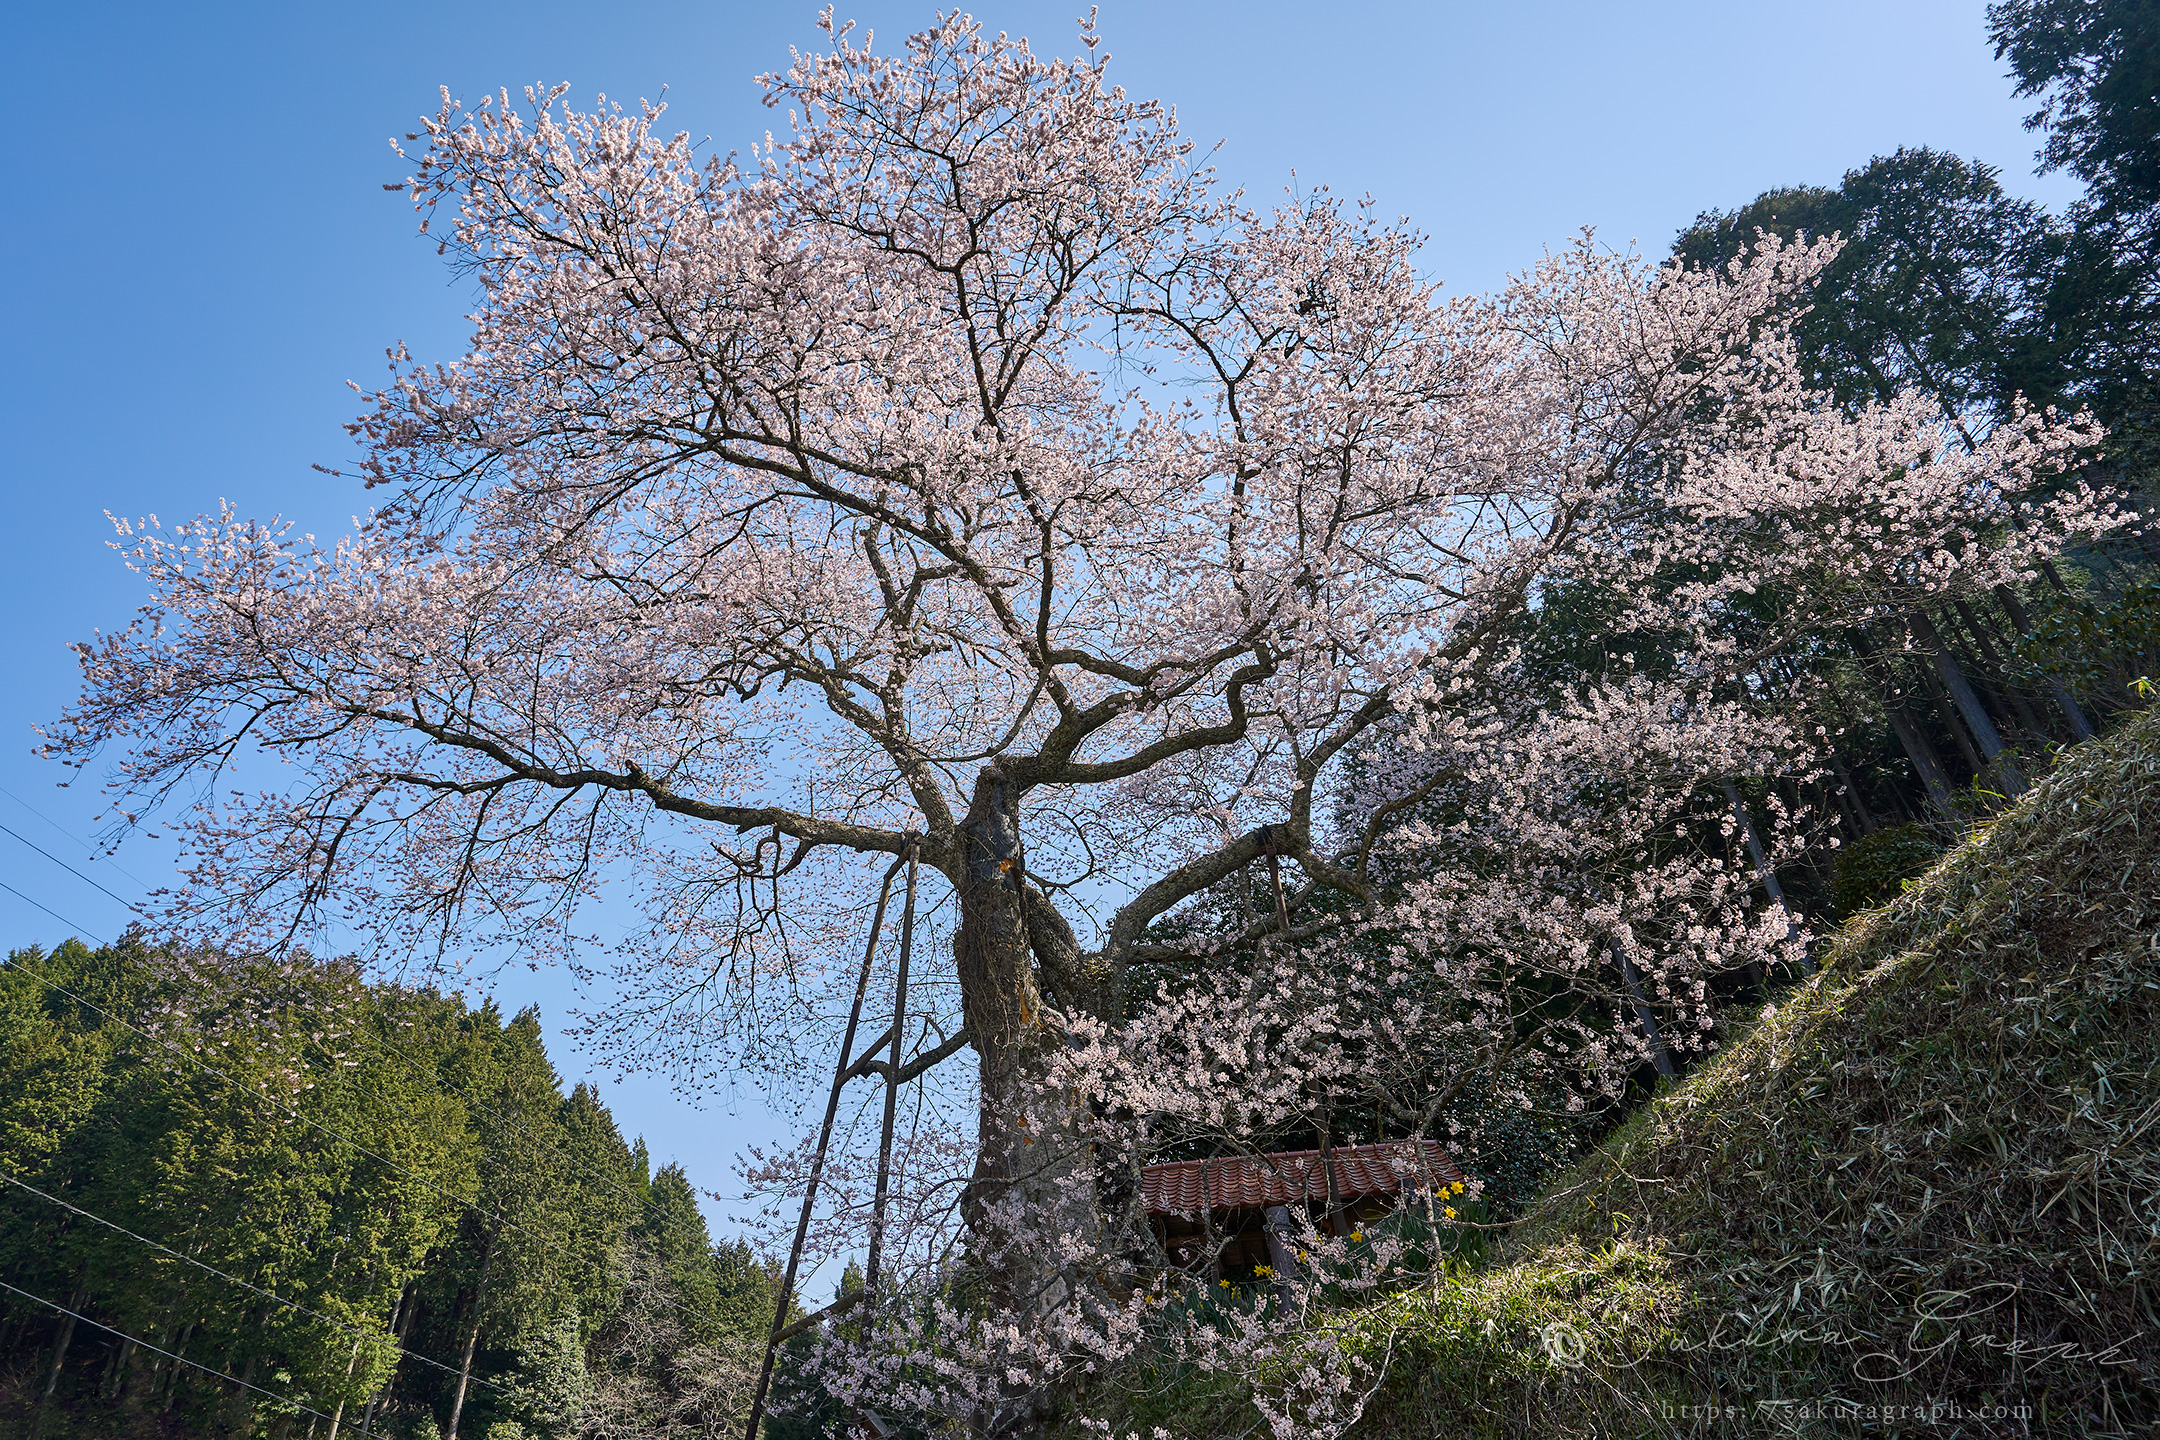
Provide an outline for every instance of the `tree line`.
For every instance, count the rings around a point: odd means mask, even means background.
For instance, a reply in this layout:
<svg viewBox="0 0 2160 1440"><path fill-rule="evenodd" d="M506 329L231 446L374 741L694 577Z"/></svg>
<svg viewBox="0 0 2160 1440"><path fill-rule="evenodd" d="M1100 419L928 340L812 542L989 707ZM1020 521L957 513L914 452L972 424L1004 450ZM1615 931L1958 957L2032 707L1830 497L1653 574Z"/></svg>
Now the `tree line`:
<svg viewBox="0 0 2160 1440"><path fill-rule="evenodd" d="M627 1142L591 1086L564 1088L547 1058L536 1008L506 1017L492 1002L365 980L352 964L298 958L242 965L239 985L193 986L184 960L132 934L114 946L16 950L0 973L0 1359L0 1423L17 1435L363 1435L616 1440L739 1430L777 1297L776 1275L740 1241L714 1244L680 1165L651 1166L643 1141ZM787 1434L786 1387L774 1434Z"/></svg>
<svg viewBox="0 0 2160 1440"><path fill-rule="evenodd" d="M1989 8L1990 38L2021 94L2042 102L2027 124L2042 135L2040 171L2063 170L2087 183L2086 193L2058 214L2006 193L1993 166L1927 148L1904 147L1849 171L1837 185L1779 186L1732 210L1706 210L1676 238L1672 256L1685 265L1726 266L1764 236L1840 236L1844 247L1795 311L1792 336L1805 376L1832 403L1853 410L1915 388L1939 396L1968 432L1983 433L2031 406L2088 410L2107 431L2076 476L2113 487L2147 517L2160 499L2160 8L2144 0L2012 0ZM2018 794L2053 753L2149 702L2160 663L2160 541L2146 524L2039 566L2029 583L1998 585L1987 595L1914 606L1873 625L1833 631L1763 667L1755 681L1767 689L1828 677L1817 719L1834 738L1828 771L1814 787L1787 785L1779 800L1833 817L1844 843L1837 852L1815 851L1783 881L1795 903L1831 918L1891 894L1965 824ZM1766 619L1784 597L1757 597ZM1761 786L1748 800L1760 808L1773 794Z"/></svg>

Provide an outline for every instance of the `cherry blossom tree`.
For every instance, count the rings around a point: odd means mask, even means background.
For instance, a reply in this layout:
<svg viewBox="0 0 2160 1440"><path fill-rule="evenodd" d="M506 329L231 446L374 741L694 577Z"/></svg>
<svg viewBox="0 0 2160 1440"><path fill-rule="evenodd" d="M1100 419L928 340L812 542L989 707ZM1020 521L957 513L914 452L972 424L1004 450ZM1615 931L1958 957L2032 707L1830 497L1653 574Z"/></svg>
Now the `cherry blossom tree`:
<svg viewBox="0 0 2160 1440"><path fill-rule="evenodd" d="M1166 109L1111 86L1090 24L1081 60L1049 60L954 15L885 54L827 20L830 48L762 81L791 128L749 157L718 157L661 128L662 107L573 109L562 89L444 107L408 140L421 225L478 287L467 353L432 365L398 351L353 429L383 508L334 546L227 512L179 527L121 526L154 598L132 627L81 646L85 696L48 734L51 752L79 766L105 753L130 820L170 807L193 861L164 918L230 945L288 945L334 916L388 955L500 948L593 965L579 910L611 886L634 892L646 921L615 954L634 1001L602 1030L629 1048L655 1029L695 1062L790 1067L828 1043L870 893L894 858L918 855L946 955L909 1016L900 1079L971 1050L973 1112L915 1147L935 1158L966 1136L964 1186L920 1174L907 1193L962 1198L1002 1315L1039 1318L1044 1277L1132 1247L1128 1166L1156 1135L1261 1135L1311 1077L1361 1072L1376 1087L1441 1054L1472 1068L1537 1061L1610 1088L1658 1045L1702 1033L1712 977L1795 953L1733 847L1717 781L1810 763L1794 705L1751 680L1763 655L1886 606L1987 588L2112 519L2098 496L2054 482L2089 428L2023 411L1970 444L1933 400L1911 392L1848 415L1806 390L1780 318L1835 245L1763 243L1722 270L1664 268L1578 240L1486 299L1448 299L1419 268L1419 235L1321 191L1262 209L1223 189ZM1284 896L1197 947L1160 933L1165 916L1271 860L1286 872ZM1639 654L1598 653L1555 672L1533 640L1560 594L1593 595ZM1084 1344L1070 1316L1030 1335L1032 1364L1134 1344L1133 1291L1116 1290ZM1557 975L1579 1001L1524 1027L1511 976Z"/></svg>

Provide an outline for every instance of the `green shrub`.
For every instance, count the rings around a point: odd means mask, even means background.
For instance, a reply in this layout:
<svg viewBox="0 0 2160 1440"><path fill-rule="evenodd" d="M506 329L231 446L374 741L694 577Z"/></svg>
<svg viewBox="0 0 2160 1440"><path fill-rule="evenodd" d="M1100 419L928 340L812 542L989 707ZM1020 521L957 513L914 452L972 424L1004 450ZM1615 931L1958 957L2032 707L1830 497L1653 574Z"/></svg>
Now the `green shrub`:
<svg viewBox="0 0 2160 1440"><path fill-rule="evenodd" d="M1924 873L1943 854L1943 846L1927 825L1905 824L1880 830L1838 850L1830 895L1839 915L1848 918L1897 896L1905 882Z"/></svg>

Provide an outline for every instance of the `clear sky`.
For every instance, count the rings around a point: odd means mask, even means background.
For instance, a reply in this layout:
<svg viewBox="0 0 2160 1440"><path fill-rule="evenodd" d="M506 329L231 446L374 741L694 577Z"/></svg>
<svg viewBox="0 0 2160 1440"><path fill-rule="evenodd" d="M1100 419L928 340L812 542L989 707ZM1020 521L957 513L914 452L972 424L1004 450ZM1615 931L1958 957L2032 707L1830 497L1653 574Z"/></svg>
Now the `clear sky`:
<svg viewBox="0 0 2160 1440"><path fill-rule="evenodd" d="M0 474L13 518L1 532L0 821L125 897L170 874L169 856L140 841L123 848L120 873L81 844L97 802L31 755L34 731L75 693L69 642L126 622L141 590L110 550L106 511L178 520L230 501L245 514L286 516L326 538L346 532L363 495L308 468L344 459L351 380L373 384L398 339L429 360L457 353L465 292L420 239L410 207L381 187L408 173L385 143L436 106L438 85L468 99L500 86L569 81L581 103L600 90L630 103L665 92L674 127L744 150L785 117L763 108L750 78L815 40L815 4L431 0L426 6L74 3L14 7L0 66L16 117L11 201L0 212ZM2010 190L2060 205L2070 187L2030 175L2033 140L1986 41L1982 0L1815 0L1807 6L1673 0L1298 5L1106 1L1100 21L1117 82L1176 104L1188 135L1224 143L1219 166L1261 199L1291 182L1374 199L1429 232L1428 269L1461 291L1483 291L1590 223L1606 242L1660 251L1704 207L1732 207L1777 184L1824 183L1898 145L1931 145L1998 165ZM710 1188L730 1186L729 1157L775 1124L753 1104L692 1111L655 1081L602 1086L623 1125ZM66 919L0 891L0 946L117 934L128 918L120 902L0 833L0 879ZM1077 4L1015 3L980 13L1045 52L1071 50ZM887 43L924 24L932 7L876 2L852 10ZM566 988L538 977L506 1000L540 999L556 1022ZM552 1045L567 1081L587 1062L560 1037Z"/></svg>

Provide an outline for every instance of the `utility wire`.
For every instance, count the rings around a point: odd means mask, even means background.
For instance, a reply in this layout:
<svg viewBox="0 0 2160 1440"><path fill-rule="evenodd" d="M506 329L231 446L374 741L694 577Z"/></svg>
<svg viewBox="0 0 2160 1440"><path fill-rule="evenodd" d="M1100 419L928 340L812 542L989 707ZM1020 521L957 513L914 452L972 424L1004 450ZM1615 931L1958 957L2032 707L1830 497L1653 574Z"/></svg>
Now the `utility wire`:
<svg viewBox="0 0 2160 1440"><path fill-rule="evenodd" d="M363 1025L355 1028L380 1049L395 1055L423 1079L447 1088L467 1103L467 1113L479 1123L497 1125L499 1135L513 1127L540 1147L547 1142L506 1111L493 1111L482 1108L482 1102L454 1082L427 1067L381 1037L369 1033ZM613 1180L574 1156L564 1142L558 1142L555 1158L568 1162L593 1179L612 1185ZM657 1296L669 1307L695 1319L701 1318L682 1299L664 1294ZM388 1028L392 1023L390 1017L362 981L362 992ZM657 1201L648 1193L643 1202L648 1214L658 1215ZM391 1098L377 1090L377 1098L387 1101ZM556 1246L559 1253L566 1247Z"/></svg>
<svg viewBox="0 0 2160 1440"><path fill-rule="evenodd" d="M103 893L133 911L134 903L118 895L100 882L89 877L4 824L0 824L0 832L4 832Z"/></svg>
<svg viewBox="0 0 2160 1440"><path fill-rule="evenodd" d="M325 1125L247 1085L162 1038L154 1036L10 957L5 963L22 969L50 988L127 1030L166 1047L203 1071L217 1077L329 1137L342 1142L485 1219L522 1234L558 1254L569 1255L567 1247L543 1237L504 1216L490 1213L476 1203L446 1190L424 1176L368 1148L353 1137Z"/></svg>
<svg viewBox="0 0 2160 1440"><path fill-rule="evenodd" d="M415 1060L400 1048L390 1043L386 1038L374 1035L368 1032L363 1026L360 1033L367 1034L369 1039L379 1048L393 1054L418 1075L425 1079L448 1088L466 1102L468 1106L468 1113L473 1115L475 1119L484 1122L491 1120L501 1126L513 1127L532 1141L537 1145L545 1145L545 1141L522 1123L509 1115L507 1111L499 1112L492 1112L483 1108L481 1102L462 1087L439 1073L432 1071ZM108 895L114 895L111 891L85 876L51 854L18 834L4 824L0 824L0 830L12 836L48 859L68 870L72 874L94 885ZM576 1168L591 1178L605 1182L609 1182L609 1178L587 1163L574 1156L565 1144L558 1142L555 1147L557 1158L567 1161ZM379 1001L372 993L365 990L365 984L363 980L363 991L371 1006L382 1021L386 1029L392 1028L393 1024L390 1017ZM0 882L0 888L4 888L15 894L48 913L61 920L63 924L68 924L73 928L80 929L80 927L75 927L72 923L48 908L43 906L23 895L18 891L13 890L13 887L5 886L4 882ZM657 1214L657 1202L648 1194L643 1203L648 1215ZM683 1311L686 1315L690 1313L686 1306L680 1300L672 1302L673 1308ZM223 1078L230 1080L230 1077L223 1076L222 1073L212 1069L211 1073L219 1074ZM384 1163L393 1163L379 1156L373 1158L384 1159ZM99 939L96 935L89 935L90 939ZM510 1224L507 1220L501 1220L501 1223ZM17 798L17 803L23 803L16 797L10 796L10 798ZM109 943L100 939L100 944ZM99 1009L98 1013L103 1014L107 1013ZM479 1211L475 1207L475 1213L484 1213ZM461 1202L470 1206L470 1202ZM94 1005L89 1008L98 1009ZM119 899L115 894L112 898ZM212 1068L204 1066L205 1070ZM109 1015L108 1018L117 1018ZM297 1112L288 1112L293 1113L297 1116ZM48 820L48 824L54 823ZM130 903L123 900L122 903ZM414 1175L416 1179L421 1178ZM0 1178L7 1178L1 1175ZM136 1031L140 1034L144 1032ZM423 1179L422 1183L427 1183ZM317 1049L321 1048L318 1044ZM118 1022L124 1024L127 1022ZM409 1174L412 1172L403 1172ZM83 1003L88 1004L85 1000ZM200 1065L199 1061L195 1062ZM61 993L69 993L64 991ZM524 1232L529 1234L532 1232Z"/></svg>
<svg viewBox="0 0 2160 1440"><path fill-rule="evenodd" d="M422 1066L403 1051L383 1038L370 1035L378 1047L392 1053L422 1078L447 1086L468 1103L475 1112L479 1112L481 1103L467 1091L441 1075ZM52 854L4 824L0 824L0 833L5 833L113 899L133 910L134 904ZM559 1157L569 1162L591 1178L606 1181L611 1180L588 1164L578 1159L564 1146L558 1145L557 1150ZM545 1142L521 1122L515 1120L506 1112L500 1112L495 1116L499 1121L512 1125L537 1143ZM367 995L371 1006L382 1020L386 1029L392 1028L391 1018L371 993ZM9 792L1 791L35 814L39 813ZM5 887L20 898L29 899L10 887ZM650 1212L655 1202L648 1198L645 1203ZM64 918L49 910L45 912L67 923ZM48 818L40 815L50 825L60 828ZM33 899L27 903L38 904Z"/></svg>
<svg viewBox="0 0 2160 1440"><path fill-rule="evenodd" d="M298 1302L272 1292L134 1232L114 1222L28 1184L15 1176L0 1172L0 1179L60 1207L270 1300L305 1314L362 1339L384 1338L326 1315ZM451 1374L460 1373L457 1369L401 1347L398 1354ZM473 1376L473 1382L499 1390L504 1388Z"/></svg>
<svg viewBox="0 0 2160 1440"><path fill-rule="evenodd" d="M0 794L13 801L55 831L91 851L94 859L98 857L98 849L27 801L0 785ZM118 872L147 892L151 887L139 877L118 864L109 854L104 859Z"/></svg>
<svg viewBox="0 0 2160 1440"><path fill-rule="evenodd" d="M79 926L45 905L4 882L0 882L0 888L49 915L80 934L97 941L101 945L109 945L109 942Z"/></svg>
<svg viewBox="0 0 2160 1440"><path fill-rule="evenodd" d="M378 1047L394 1054L417 1074L449 1088L477 1110L481 1103L464 1089L438 1073L427 1070L403 1051L383 1038L370 1035ZM136 903L127 900L5 825L0 823L0 830L120 903L134 910ZM587 1163L578 1159L565 1146L557 1145L557 1154L593 1179L605 1181L610 1180ZM0 786L0 793L14 800L56 830L67 833L61 826L11 792ZM540 1145L546 1143L521 1122L514 1119L505 1111L494 1116L499 1121L513 1126ZM386 1029L391 1028L392 1022L378 1000L371 993L367 996L371 1005L384 1022ZM34 905L39 904L9 887L1 886ZM66 923L71 923L40 904L45 912ZM648 1197L645 1203L649 1212L656 1203ZM100 938L91 934L92 939Z"/></svg>
<svg viewBox="0 0 2160 1440"><path fill-rule="evenodd" d="M254 1096L279 1109L326 1135L352 1145L355 1149L413 1179L443 1197L463 1206L479 1216L522 1234L557 1254L575 1260L568 1247L538 1234L504 1216L489 1213L475 1202L456 1195L435 1184L427 1178L368 1148L352 1137L323 1125L289 1106L283 1105L213 1066L208 1064L169 1041L149 1034L121 1017L117 1016L43 975L36 970L11 957L0 962L0 966L13 965L52 989L84 1006L104 1018L143 1037L160 1043L205 1072L216 1076L235 1088ZM668 1303L674 1309L698 1319L683 1301L671 1298ZM64 924L73 925L65 917L47 909L47 913L52 914ZM0 886L27 900L27 897L0 882Z"/></svg>
<svg viewBox="0 0 2160 1440"><path fill-rule="evenodd" d="M53 1301L0 1281L0 1288L45 1306L165 1357L261 1394L282 1405L288 1405L318 1419L330 1421L331 1417L291 1399L161 1348L92 1319Z"/></svg>
<svg viewBox="0 0 2160 1440"><path fill-rule="evenodd" d="M152 1035L50 979L10 956L0 966L13 965L49 987L115 1024L166 1047L196 1067L261 1100L331 1138L339 1140L487 1220L528 1237L554 1253L575 1260L567 1246L547 1238L499 1214L491 1214L473 1201L456 1195L397 1162L366 1147L350 1135L332 1129L250 1087L163 1038ZM694 1314L680 1299L669 1301L671 1307L687 1315ZM20 896L20 892L0 882L0 887ZM73 925L66 918L47 910L63 923Z"/></svg>
<svg viewBox="0 0 2160 1440"><path fill-rule="evenodd" d="M229 1084L283 1110L287 1113L325 1134L345 1141L363 1153L415 1180L439 1194L464 1206L475 1214L517 1231L535 1240L560 1255L575 1259L566 1246L548 1240L500 1215L491 1215L472 1201L463 1199L435 1185L424 1177L367 1148L351 1137L340 1132L332 1130L305 1116L291 1107L281 1105L270 1097L252 1089L224 1072L206 1064L198 1058L182 1050L171 1042L149 1034L119 1017L115 1016L54 982L26 966L21 966L19 962L8 960L0 964L15 964L51 988L85 1006L100 1015L146 1038L155 1040L178 1053L202 1070L224 1080ZM512 1120L507 1114L491 1115L479 1109L481 1103L453 1082L437 1074L433 1078L439 1083L451 1089L467 1102L470 1108L468 1112L483 1122L492 1120L501 1125L515 1125L522 1133L540 1144L540 1138L520 1123ZM0 881L0 889L5 889L76 930L101 944L109 943L75 925L65 917ZM424 1078L428 1078L428 1072L410 1057L383 1039L370 1035L369 1037L381 1048L388 1050L395 1054ZM47 852L28 841L3 825L0 828L42 855L78 875L78 878L89 879ZM562 1148L557 1150L560 1158L570 1160L587 1174L597 1179L606 1179L589 1166L574 1160L567 1148ZM371 993L367 998L387 1027L390 1023L389 1017ZM668 1303L670 1307L687 1315L694 1315L685 1303L679 1299L669 1298ZM655 1203L649 1195L644 1202L648 1212L652 1214ZM113 893L107 890L108 895ZM104 890L100 884L99 889ZM88 883L97 884L93 881Z"/></svg>

